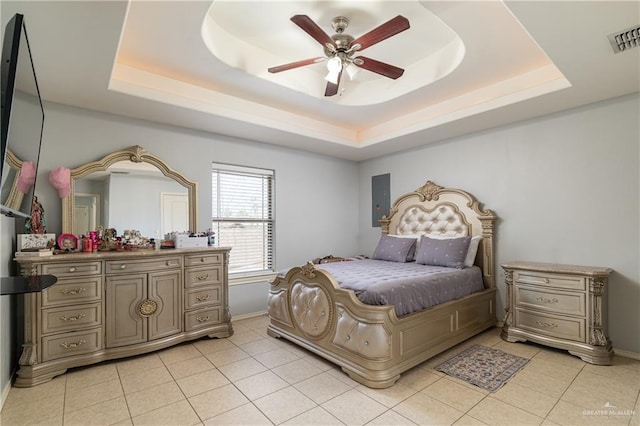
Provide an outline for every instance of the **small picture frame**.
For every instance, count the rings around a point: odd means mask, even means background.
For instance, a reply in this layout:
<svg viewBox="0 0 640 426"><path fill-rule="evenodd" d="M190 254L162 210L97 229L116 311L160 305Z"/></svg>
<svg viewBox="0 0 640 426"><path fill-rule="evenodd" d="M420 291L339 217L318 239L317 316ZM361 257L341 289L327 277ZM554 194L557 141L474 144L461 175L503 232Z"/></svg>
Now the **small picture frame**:
<svg viewBox="0 0 640 426"><path fill-rule="evenodd" d="M53 248L56 242L56 234L52 233L47 234L17 234L17 251L20 252L26 250L34 251L49 248Z"/></svg>
<svg viewBox="0 0 640 426"><path fill-rule="evenodd" d="M58 246L60 250L67 251L76 251L78 248L78 238L72 234L67 233L61 234L58 238Z"/></svg>

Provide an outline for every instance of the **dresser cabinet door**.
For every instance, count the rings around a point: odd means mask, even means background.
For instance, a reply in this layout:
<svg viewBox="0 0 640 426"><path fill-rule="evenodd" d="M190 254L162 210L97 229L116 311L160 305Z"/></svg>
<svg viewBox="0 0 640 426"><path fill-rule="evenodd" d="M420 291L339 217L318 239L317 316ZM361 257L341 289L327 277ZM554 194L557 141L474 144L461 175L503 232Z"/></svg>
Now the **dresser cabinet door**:
<svg viewBox="0 0 640 426"><path fill-rule="evenodd" d="M150 273L148 277L148 298L151 304L155 303L155 312L147 316L148 324L149 341L182 332L182 321L183 317L182 312L182 288L181 271L176 271Z"/></svg>
<svg viewBox="0 0 640 426"><path fill-rule="evenodd" d="M107 348L146 342L147 338L146 318L140 314L140 309L146 309L148 305L144 303L147 298L147 274L131 274L133 275L113 276L107 277L105 281L106 291L106 344Z"/></svg>

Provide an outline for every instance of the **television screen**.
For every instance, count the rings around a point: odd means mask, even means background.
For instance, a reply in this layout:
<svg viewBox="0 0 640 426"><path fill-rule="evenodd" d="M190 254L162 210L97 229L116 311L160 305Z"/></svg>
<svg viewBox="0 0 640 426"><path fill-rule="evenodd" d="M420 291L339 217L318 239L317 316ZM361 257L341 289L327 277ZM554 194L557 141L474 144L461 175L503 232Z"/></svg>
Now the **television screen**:
<svg viewBox="0 0 640 426"><path fill-rule="evenodd" d="M0 210L4 215L23 217L30 217L44 122L44 112L38 86L25 24L22 14L17 14L6 24L3 44L1 70L1 99L2 107L1 152Z"/></svg>

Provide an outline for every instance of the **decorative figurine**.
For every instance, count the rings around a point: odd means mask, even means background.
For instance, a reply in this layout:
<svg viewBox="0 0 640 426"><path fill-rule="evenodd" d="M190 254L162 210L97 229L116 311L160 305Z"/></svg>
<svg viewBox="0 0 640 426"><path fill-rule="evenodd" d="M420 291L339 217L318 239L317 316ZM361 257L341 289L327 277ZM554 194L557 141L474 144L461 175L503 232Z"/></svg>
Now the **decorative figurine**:
<svg viewBox="0 0 640 426"><path fill-rule="evenodd" d="M28 234L42 234L46 233L46 225L44 209L42 205L38 200L36 196L34 195L32 202L31 218L27 219L25 225L27 235Z"/></svg>

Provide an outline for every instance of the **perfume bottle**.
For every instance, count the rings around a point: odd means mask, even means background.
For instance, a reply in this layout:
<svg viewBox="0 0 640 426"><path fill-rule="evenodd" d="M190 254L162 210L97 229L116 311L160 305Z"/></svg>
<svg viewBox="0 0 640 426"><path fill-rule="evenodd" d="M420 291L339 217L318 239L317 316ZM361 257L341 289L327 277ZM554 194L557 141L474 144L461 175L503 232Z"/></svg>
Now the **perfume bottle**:
<svg viewBox="0 0 640 426"><path fill-rule="evenodd" d="M82 251L85 252L90 252L93 250L93 246L92 242L90 238L84 235L83 234L81 239L82 245Z"/></svg>

